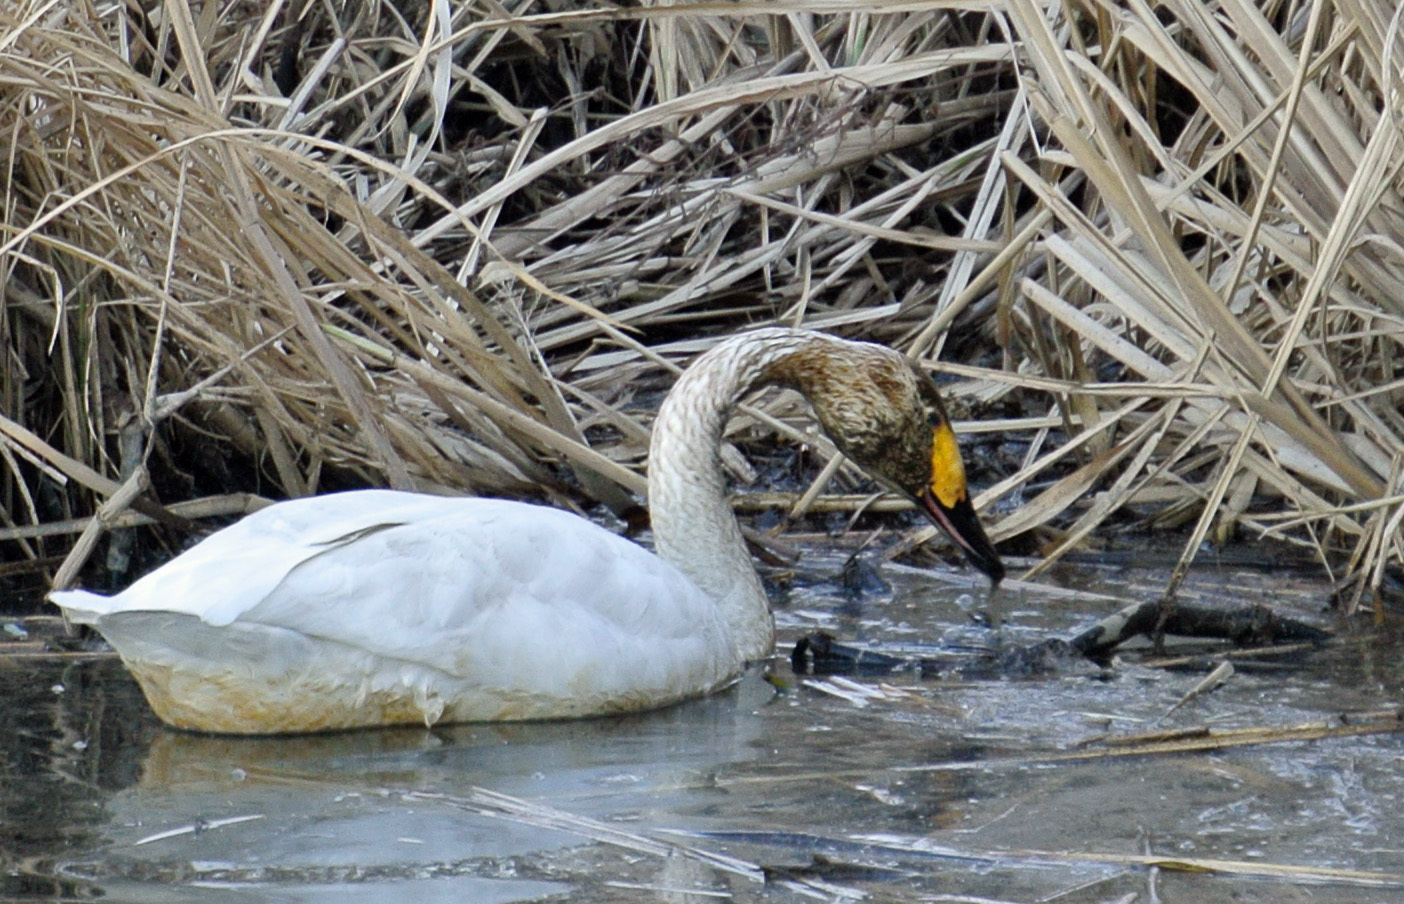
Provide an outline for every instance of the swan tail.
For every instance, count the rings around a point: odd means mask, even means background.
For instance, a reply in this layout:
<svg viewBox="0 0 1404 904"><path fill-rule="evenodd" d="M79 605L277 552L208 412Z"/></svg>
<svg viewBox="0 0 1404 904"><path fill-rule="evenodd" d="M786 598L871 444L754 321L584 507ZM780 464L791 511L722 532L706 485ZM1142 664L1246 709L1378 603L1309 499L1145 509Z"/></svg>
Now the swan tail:
<svg viewBox="0 0 1404 904"><path fill-rule="evenodd" d="M61 608L71 623L95 625L102 616L112 611L116 597L109 597L83 590L54 590L47 595L47 599Z"/></svg>

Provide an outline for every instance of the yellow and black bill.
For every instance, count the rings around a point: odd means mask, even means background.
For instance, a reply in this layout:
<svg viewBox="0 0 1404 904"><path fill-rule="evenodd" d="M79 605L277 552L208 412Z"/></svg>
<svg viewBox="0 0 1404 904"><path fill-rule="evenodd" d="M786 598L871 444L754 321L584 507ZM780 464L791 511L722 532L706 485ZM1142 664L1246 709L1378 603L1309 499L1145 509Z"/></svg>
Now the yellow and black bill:
<svg viewBox="0 0 1404 904"><path fill-rule="evenodd" d="M986 534L969 498L963 464L954 434L948 422L942 417L933 426L930 483L918 497L927 516L947 533L955 544L960 547L969 562L990 577L993 585L998 585L1006 573L998 553Z"/></svg>

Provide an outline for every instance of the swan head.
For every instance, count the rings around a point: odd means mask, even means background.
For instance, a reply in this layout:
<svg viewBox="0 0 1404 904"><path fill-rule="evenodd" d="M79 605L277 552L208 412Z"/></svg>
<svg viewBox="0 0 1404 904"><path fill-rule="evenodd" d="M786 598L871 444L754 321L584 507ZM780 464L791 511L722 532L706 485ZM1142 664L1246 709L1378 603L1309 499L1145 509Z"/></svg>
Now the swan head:
<svg viewBox="0 0 1404 904"><path fill-rule="evenodd" d="M776 363L781 373L772 373L770 378L800 390L808 398L824 430L846 456L890 488L913 500L961 549L969 562L998 584L1004 576L1004 565L974 511L955 434L934 381L909 358L883 346L834 340Z"/></svg>

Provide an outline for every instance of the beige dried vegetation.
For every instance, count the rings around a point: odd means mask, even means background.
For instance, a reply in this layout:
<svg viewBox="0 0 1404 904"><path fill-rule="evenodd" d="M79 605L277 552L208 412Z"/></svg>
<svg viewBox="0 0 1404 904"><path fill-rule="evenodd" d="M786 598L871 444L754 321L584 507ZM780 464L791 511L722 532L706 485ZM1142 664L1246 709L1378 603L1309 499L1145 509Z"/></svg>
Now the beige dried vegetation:
<svg viewBox="0 0 1404 904"><path fill-rule="evenodd" d="M669 374L719 335L754 323L789 322L887 342L933 363L948 344L953 396L1017 454L980 495L997 539L1038 532L1047 563L1125 510L1156 526L1194 525L1181 565L1210 537L1261 533L1310 548L1359 597L1404 555L1399 354L1404 285L1399 23L1381 3L1212 0L702 3L619 7L483 0L404 5L367 0L306 4L303 34L289 36L287 4L18 0L0 7L0 128L5 326L0 434L10 538L33 564L44 562L43 533L80 529L98 505L174 520L245 505L240 496L158 507L139 492L149 469L171 495L182 464L163 459L163 441L177 435L236 450L293 495L348 481L622 505L638 491L651 409ZM800 434L789 397L769 396L734 428ZM301 47L287 97L272 80L287 47ZM832 467L793 506L831 489Z"/></svg>

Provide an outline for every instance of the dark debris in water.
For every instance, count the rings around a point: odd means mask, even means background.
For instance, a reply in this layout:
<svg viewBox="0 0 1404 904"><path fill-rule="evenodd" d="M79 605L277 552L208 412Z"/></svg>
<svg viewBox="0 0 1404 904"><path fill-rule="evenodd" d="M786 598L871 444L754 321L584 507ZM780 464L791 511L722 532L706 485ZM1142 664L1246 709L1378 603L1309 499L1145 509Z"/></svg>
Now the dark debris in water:
<svg viewBox="0 0 1404 904"><path fill-rule="evenodd" d="M793 866L761 866L767 883L786 881L804 882L815 879L827 882L856 882L890 881L907 879L915 875L912 871L884 865L844 861L816 853L808 864Z"/></svg>
<svg viewBox="0 0 1404 904"><path fill-rule="evenodd" d="M880 649L843 644L826 632L815 632L799 639L790 656L793 671L802 674L825 675L841 674L874 676L914 670L923 678L974 678L1029 677L1066 671L1069 662L1080 658L1068 643L1057 638L1026 644L996 642L980 648L931 645L928 652L912 656L909 648L900 655L885 652Z"/></svg>
<svg viewBox="0 0 1404 904"><path fill-rule="evenodd" d="M7 873L0 875L0 900L11 901L29 900L74 901L89 900L101 897L102 890L81 880L57 876L54 864L47 861L27 862L19 867L11 867Z"/></svg>
<svg viewBox="0 0 1404 904"><path fill-rule="evenodd" d="M957 677L971 679L1029 677L1066 672L1073 663L1089 661L1102 667L1122 644L1139 637L1150 637L1158 650L1165 635L1229 641L1241 648L1276 644L1324 645L1333 635L1304 622L1280 615L1261 604L1227 608L1185 603L1162 599L1127 606L1067 640L1055 638L1015 644L996 631L983 632L987 642L934 645L915 652L909 647L893 653L879 647L844 644L825 632L814 632L797 641L790 655L792 668L799 674L830 675L840 674L872 676L914 671L924 678Z"/></svg>
<svg viewBox="0 0 1404 904"><path fill-rule="evenodd" d="M0 618L0 656L11 655L37 656L71 654L114 654L100 635L90 629L79 627L70 628L60 616L32 615Z"/></svg>
<svg viewBox="0 0 1404 904"><path fill-rule="evenodd" d="M1286 643L1324 643L1332 637L1329 633L1296 619L1279 615L1267 606L1256 604L1228 608L1179 602L1174 600L1160 599L1127 606L1074 637L1069 643L1076 651L1093 658L1105 656L1128 640L1141 636L1149 637L1159 645L1165 634L1197 638L1227 640L1241 647Z"/></svg>

